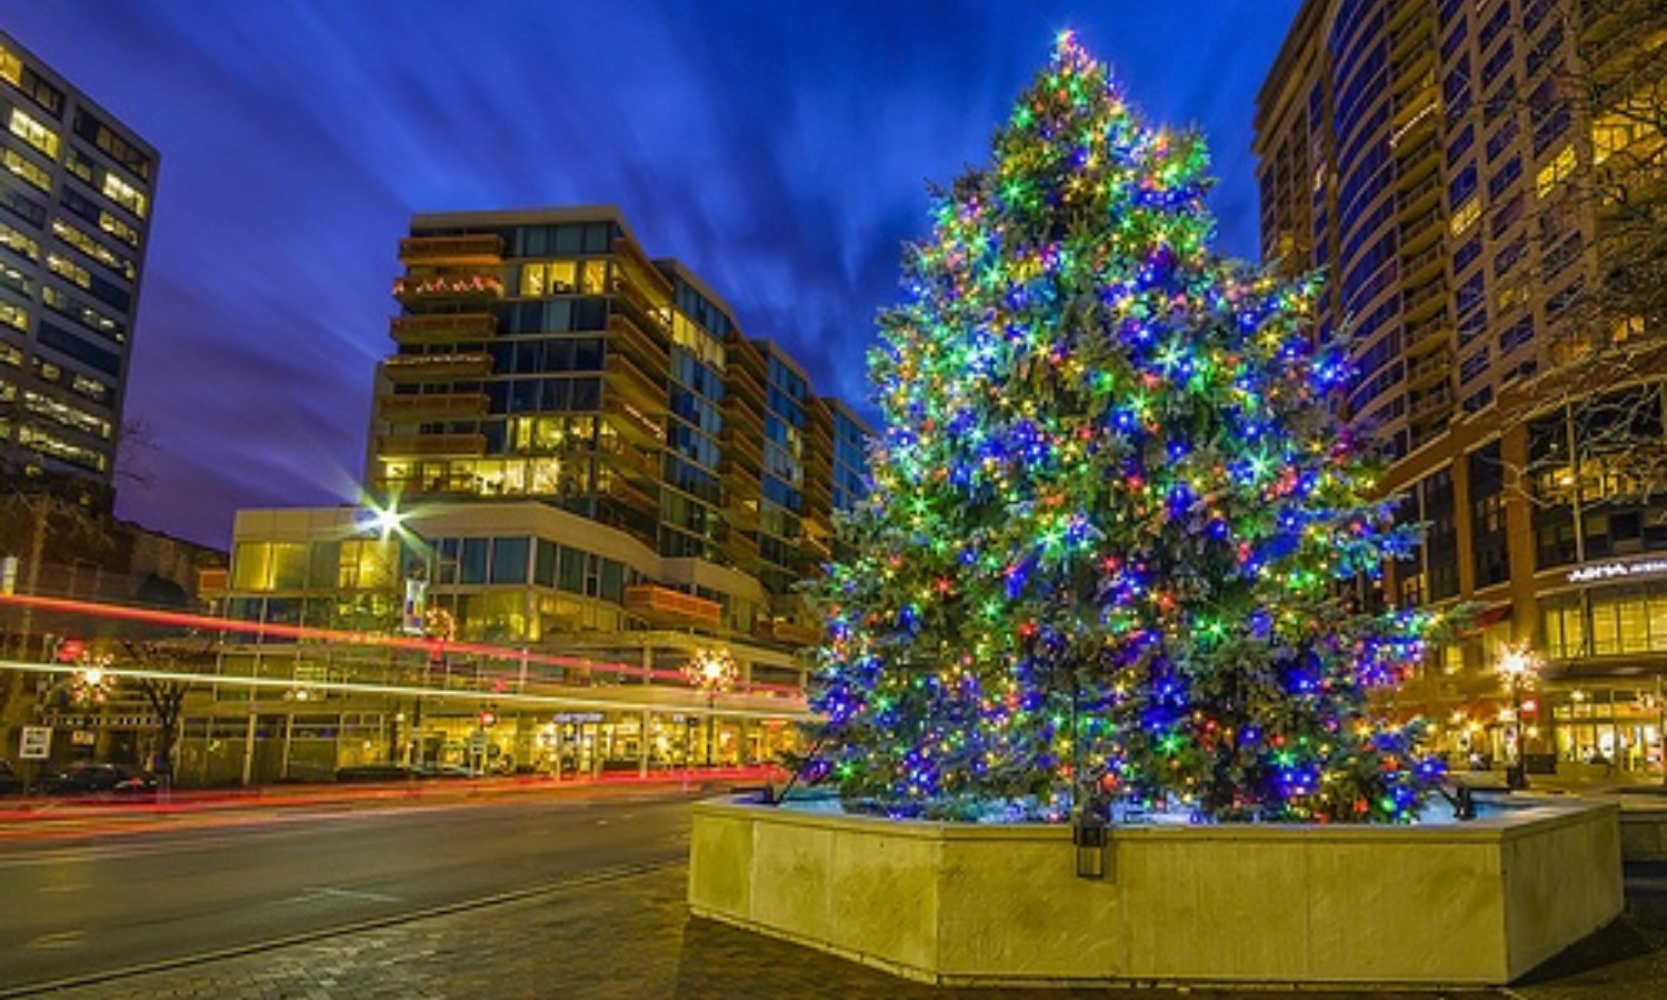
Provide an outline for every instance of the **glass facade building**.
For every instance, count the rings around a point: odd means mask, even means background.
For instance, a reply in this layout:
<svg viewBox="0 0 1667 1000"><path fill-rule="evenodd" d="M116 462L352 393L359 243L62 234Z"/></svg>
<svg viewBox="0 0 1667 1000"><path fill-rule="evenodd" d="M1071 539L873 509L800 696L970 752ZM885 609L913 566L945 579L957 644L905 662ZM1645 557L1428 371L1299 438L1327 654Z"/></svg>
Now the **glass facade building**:
<svg viewBox="0 0 1667 1000"><path fill-rule="evenodd" d="M9 475L48 475L96 506L108 510L159 160L156 150L6 34L0 32L0 162L0 391L0 470Z"/></svg>
<svg viewBox="0 0 1667 1000"><path fill-rule="evenodd" d="M417 216L401 246L391 353L378 365L364 489L376 508L400 512L397 528L350 507L239 512L226 602L229 616L280 628L223 654L219 670L242 683L225 685L184 765L208 781L300 776L297 770L392 759L463 765L483 739L502 766L548 772L763 762L793 743L809 661L802 653L822 632L793 585L814 575L830 555L834 506L864 495L866 425L843 403L817 396L805 371L775 343L747 338L724 301L678 261L648 258L615 208L581 208ZM690 689L690 662L720 648L738 664L736 683L719 698ZM247 754L209 752L227 711L269 735L246 737ZM341 743L272 746L301 719L316 731L370 733ZM356 644L347 635L393 635L394 641Z"/></svg>
<svg viewBox="0 0 1667 1000"><path fill-rule="evenodd" d="M1524 714L1525 750L1551 764L1662 771L1664 643L1655 607L1667 598L1667 477L1660 300L1641 290L1662 276L1659 211L1664 184L1659 104L1667 15L1659 5L1627 0L1311 0L1303 5L1258 99L1256 135L1264 258L1294 271L1322 268L1332 277L1321 322L1350 328L1358 380L1340 404L1351 424L1375 437L1389 466L1383 488L1426 533L1416 554L1388 568L1383 600L1412 607L1474 602L1482 609L1468 633L1449 643L1397 697L1398 707L1433 719L1453 751L1499 757L1515 727L1495 670L1503 645L1527 642L1544 659L1543 682Z"/></svg>

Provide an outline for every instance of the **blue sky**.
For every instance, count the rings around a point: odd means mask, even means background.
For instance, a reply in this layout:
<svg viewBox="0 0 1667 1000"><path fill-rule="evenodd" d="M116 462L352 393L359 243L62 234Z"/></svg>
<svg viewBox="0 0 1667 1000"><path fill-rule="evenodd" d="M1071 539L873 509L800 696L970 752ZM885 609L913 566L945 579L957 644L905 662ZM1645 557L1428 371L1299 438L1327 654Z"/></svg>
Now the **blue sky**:
<svg viewBox="0 0 1667 1000"><path fill-rule="evenodd" d="M1048 56L1056 31L1070 27L1118 76L1152 121L1203 128L1213 152L1220 248L1243 257L1256 255L1256 200L1250 144L1255 97L1300 0L1194 0L1182 3L994 0L590 0L0 0L0 25L160 149L162 163L127 406L149 441L126 460L148 481L119 483L119 513L153 528L223 548L235 509L349 502L362 469L374 362L387 353L398 240L415 212L617 203L650 255L680 258L730 303L747 335L779 341L803 362L821 392L842 396L869 414L864 358L879 310L898 301L901 244L928 234L927 187L987 161L990 134Z"/></svg>

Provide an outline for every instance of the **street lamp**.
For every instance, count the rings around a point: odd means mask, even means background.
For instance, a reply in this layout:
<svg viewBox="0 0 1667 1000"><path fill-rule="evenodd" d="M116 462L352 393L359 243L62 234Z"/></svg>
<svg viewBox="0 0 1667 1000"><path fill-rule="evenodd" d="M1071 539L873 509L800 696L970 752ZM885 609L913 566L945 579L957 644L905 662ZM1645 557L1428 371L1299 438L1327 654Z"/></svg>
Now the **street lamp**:
<svg viewBox="0 0 1667 1000"><path fill-rule="evenodd" d="M715 700L718 693L732 688L739 675L739 668L732 654L724 647L698 650L684 666L683 673L692 685L706 695L708 709L708 736L706 750L706 765L711 766L713 762L713 750L715 739Z"/></svg>
<svg viewBox="0 0 1667 1000"><path fill-rule="evenodd" d="M1512 706L1512 759L1507 771L1507 786L1514 790L1527 788L1523 749L1522 693L1532 688L1537 681L1542 662L1525 641L1514 645L1503 645L1496 670L1510 697Z"/></svg>

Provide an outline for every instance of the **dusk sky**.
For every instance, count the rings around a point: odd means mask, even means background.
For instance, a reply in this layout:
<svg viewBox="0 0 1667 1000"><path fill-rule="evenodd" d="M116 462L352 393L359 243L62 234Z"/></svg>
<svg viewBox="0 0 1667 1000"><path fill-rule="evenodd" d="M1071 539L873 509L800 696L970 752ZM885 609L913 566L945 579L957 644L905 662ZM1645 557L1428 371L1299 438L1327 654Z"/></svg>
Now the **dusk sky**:
<svg viewBox="0 0 1667 1000"><path fill-rule="evenodd" d="M879 310L898 301L902 243L928 234L927 188L988 160L988 140L1023 87L1046 62L1057 30L1073 28L1154 122L1201 126L1213 152L1220 248L1243 258L1257 255L1256 200L1250 144L1254 99L1300 0L1194 0L1178 3L870 0L815 3L792 0L492 0L0 0L0 25L162 152L126 415L149 442L124 458L147 482L119 481L119 513L148 527L224 549L235 509L352 503L363 464L374 362L388 353L398 241L414 213L616 203L650 256L679 258L731 304L746 335L778 341L804 364L820 393L841 396L872 417L864 364Z"/></svg>

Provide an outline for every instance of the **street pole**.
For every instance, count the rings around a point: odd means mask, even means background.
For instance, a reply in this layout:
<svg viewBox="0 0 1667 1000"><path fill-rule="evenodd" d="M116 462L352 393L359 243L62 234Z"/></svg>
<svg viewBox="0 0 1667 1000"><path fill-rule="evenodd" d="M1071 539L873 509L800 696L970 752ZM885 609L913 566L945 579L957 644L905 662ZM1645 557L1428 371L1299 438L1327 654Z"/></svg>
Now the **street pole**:
<svg viewBox="0 0 1667 1000"><path fill-rule="evenodd" d="M709 769L714 763L715 725L715 701L716 693L715 689L708 692L708 736L706 748L706 764Z"/></svg>

